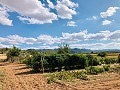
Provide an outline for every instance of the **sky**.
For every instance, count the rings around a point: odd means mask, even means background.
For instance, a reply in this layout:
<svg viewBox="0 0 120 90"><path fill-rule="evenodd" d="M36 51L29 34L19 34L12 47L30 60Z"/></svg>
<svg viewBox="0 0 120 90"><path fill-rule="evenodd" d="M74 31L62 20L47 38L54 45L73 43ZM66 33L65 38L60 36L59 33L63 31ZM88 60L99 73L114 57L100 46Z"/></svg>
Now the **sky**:
<svg viewBox="0 0 120 90"><path fill-rule="evenodd" d="M58 44L64 43L68 44L72 48L83 48L95 50L102 49L120 49L120 0L0 0L0 48L6 47L10 48L14 45L22 49L51 49L58 48Z"/></svg>

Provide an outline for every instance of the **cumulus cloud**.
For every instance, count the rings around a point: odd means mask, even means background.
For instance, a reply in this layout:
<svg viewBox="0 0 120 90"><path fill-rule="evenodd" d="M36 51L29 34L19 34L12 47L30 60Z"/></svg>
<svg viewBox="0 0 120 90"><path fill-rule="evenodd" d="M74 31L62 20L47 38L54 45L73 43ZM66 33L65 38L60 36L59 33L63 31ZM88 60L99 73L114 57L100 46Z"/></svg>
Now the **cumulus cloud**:
<svg viewBox="0 0 120 90"><path fill-rule="evenodd" d="M58 0L56 5L55 5L50 1L52 0L47 0L48 6L49 8L47 8L45 4L47 3L42 4L41 1L37 0L22 0L22 5L20 4L21 2L21 0L16 0L18 1L14 0L9 1L7 0L0 0L0 5L5 6L11 10L11 11L16 12L21 16L18 16L19 20L20 20L25 23L30 24L39 24L52 23L54 19L55 20L58 20L58 17L62 19L72 19L72 16L78 13L76 12L75 8L79 5L69 0L61 0L63 1ZM12 25L12 20L9 20L8 17L9 16L7 12L8 11L0 11L1 12L0 17L0 23L1 23L5 25L10 25L8 26ZM50 8L54 9L57 13L50 11Z"/></svg>
<svg viewBox="0 0 120 90"><path fill-rule="evenodd" d="M41 36L37 37L38 41L43 43L46 44L53 44L54 42L54 38L52 36L48 35L39 35Z"/></svg>
<svg viewBox="0 0 120 90"><path fill-rule="evenodd" d="M67 23L67 27L68 26L74 27L77 26L76 23L77 22L71 21Z"/></svg>
<svg viewBox="0 0 120 90"><path fill-rule="evenodd" d="M106 20L105 19L102 23L102 25L108 25L112 23L112 21Z"/></svg>
<svg viewBox="0 0 120 90"><path fill-rule="evenodd" d="M69 0L64 0L60 1L58 0L57 2L57 6L56 4L55 9L57 10L58 16L59 18L64 19L72 19L72 15L78 14L77 13L75 10L76 7L78 7L78 4L73 2Z"/></svg>
<svg viewBox="0 0 120 90"><path fill-rule="evenodd" d="M55 9L53 8L55 7L54 4L49 0L47 0L47 1L49 8Z"/></svg>
<svg viewBox="0 0 120 90"><path fill-rule="evenodd" d="M0 24L4 25L13 26L12 22L13 21L8 18L9 16L8 14L9 10L8 10L4 7L0 7Z"/></svg>
<svg viewBox="0 0 120 90"><path fill-rule="evenodd" d="M101 12L100 15L102 18L106 18L112 16L116 13L119 8L120 7L109 7L107 11L105 12Z"/></svg>
<svg viewBox="0 0 120 90"><path fill-rule="evenodd" d="M33 23L37 24L36 23L40 24L43 23L41 24L46 23L50 23L54 20L57 20L57 15L55 13L51 12L50 11L49 9L44 6L45 5L40 2L42 1L36 0L29 0L31 1L27 0L22 0L22 5L20 4L21 2L21 0L16 0L18 1L14 0L9 1L7 0L1 0L0 3L2 5L6 6L13 11L14 11L20 14L21 16L25 16L25 17L21 19L20 17L20 20L24 21L24 20L29 22L33 24Z"/></svg>
<svg viewBox="0 0 120 90"><path fill-rule="evenodd" d="M112 42L110 43L96 43L82 44L71 44L70 47L73 48L77 48L75 47L81 48L85 48L94 50L107 49L120 49L119 45L120 47L120 42Z"/></svg>
<svg viewBox="0 0 120 90"><path fill-rule="evenodd" d="M83 30L85 31L81 31L76 33L62 33L62 36L60 37L56 37L49 35L41 35L35 38L31 37L22 37L18 35L10 35L6 37L2 38L4 37L0 37L0 44L7 45L19 45L28 44L30 45L34 44L32 45L36 44L44 46L47 46L47 49L49 45L51 47L55 44L63 43L67 43L71 45L76 45L78 44L76 43L85 42L94 41L94 42L98 41L103 42L104 45L102 46L105 46L105 41L114 42L120 43L120 30L112 31L107 30L98 32L99 33L88 33L88 31L87 30ZM98 47L96 46L101 46L101 44L92 44L91 46ZM87 47L87 43L85 46L83 44L82 48L83 46L86 47ZM119 44L115 44L115 45L119 45ZM112 44L113 47L114 44ZM90 45L89 43L88 45ZM72 47L74 46L70 46ZM119 46L118 47L120 48Z"/></svg>
<svg viewBox="0 0 120 90"><path fill-rule="evenodd" d="M116 31L110 33L110 37L109 35L108 39L116 41L120 41L120 30L116 30Z"/></svg>

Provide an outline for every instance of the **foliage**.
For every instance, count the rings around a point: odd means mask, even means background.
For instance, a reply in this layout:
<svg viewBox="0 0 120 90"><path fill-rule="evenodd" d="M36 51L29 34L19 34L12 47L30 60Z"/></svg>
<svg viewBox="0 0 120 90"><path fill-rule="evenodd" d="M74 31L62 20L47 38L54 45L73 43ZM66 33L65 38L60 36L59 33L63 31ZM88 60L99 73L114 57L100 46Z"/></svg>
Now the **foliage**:
<svg viewBox="0 0 120 90"><path fill-rule="evenodd" d="M89 66L96 66L100 64L99 58L98 60L97 58L92 56L93 55L88 54L86 57L88 58Z"/></svg>
<svg viewBox="0 0 120 90"><path fill-rule="evenodd" d="M98 53L98 56L105 57L107 54L105 52L102 52Z"/></svg>
<svg viewBox="0 0 120 90"><path fill-rule="evenodd" d="M104 72L104 68L100 67L90 66L91 67L86 67L87 73L90 74L95 74L96 75L100 73Z"/></svg>
<svg viewBox="0 0 120 90"><path fill-rule="evenodd" d="M88 80L87 76L85 71L76 71L78 72L71 71L73 72L67 71L62 71L60 72L56 72L52 74L47 75L48 77L48 83L56 82L57 80L68 81L72 81L76 79Z"/></svg>
<svg viewBox="0 0 120 90"><path fill-rule="evenodd" d="M13 62L14 62L15 57L18 57L20 53L21 50L18 48L14 46L10 49L9 50L7 54L7 58L12 60L10 61Z"/></svg>
<svg viewBox="0 0 120 90"><path fill-rule="evenodd" d="M22 62L25 63L28 67L33 68L31 69L35 72L39 72L41 69L41 59L42 55L40 53L36 53L38 54L35 54L31 57L29 57Z"/></svg>
<svg viewBox="0 0 120 90"><path fill-rule="evenodd" d="M58 47L59 47L58 50L58 54L66 54L70 53L70 48L68 44L62 43L64 44L59 44Z"/></svg>
<svg viewBox="0 0 120 90"><path fill-rule="evenodd" d="M105 71L109 71L110 69L110 65L104 65L103 67Z"/></svg>
<svg viewBox="0 0 120 90"><path fill-rule="evenodd" d="M101 59L100 60L101 64L111 64L118 63L118 59L114 58L103 58Z"/></svg>

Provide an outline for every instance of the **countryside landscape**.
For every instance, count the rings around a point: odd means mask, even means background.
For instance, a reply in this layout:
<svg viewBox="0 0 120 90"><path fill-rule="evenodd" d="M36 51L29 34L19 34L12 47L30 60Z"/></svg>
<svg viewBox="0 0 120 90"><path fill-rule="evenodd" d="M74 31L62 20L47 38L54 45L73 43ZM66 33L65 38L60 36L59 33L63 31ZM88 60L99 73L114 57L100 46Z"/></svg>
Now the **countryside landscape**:
<svg viewBox="0 0 120 90"><path fill-rule="evenodd" d="M0 0L0 90L120 90L120 24L120 0L113 0L109 1L101 0L90 0L92 1L84 0Z"/></svg>

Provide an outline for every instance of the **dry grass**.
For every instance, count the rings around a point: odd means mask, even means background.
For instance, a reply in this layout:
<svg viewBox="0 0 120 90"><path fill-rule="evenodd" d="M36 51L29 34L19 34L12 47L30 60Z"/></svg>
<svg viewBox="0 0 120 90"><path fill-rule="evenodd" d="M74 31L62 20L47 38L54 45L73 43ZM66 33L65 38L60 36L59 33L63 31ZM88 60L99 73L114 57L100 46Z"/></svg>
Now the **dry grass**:
<svg viewBox="0 0 120 90"><path fill-rule="evenodd" d="M0 59L7 59L7 58L6 54L0 54Z"/></svg>

